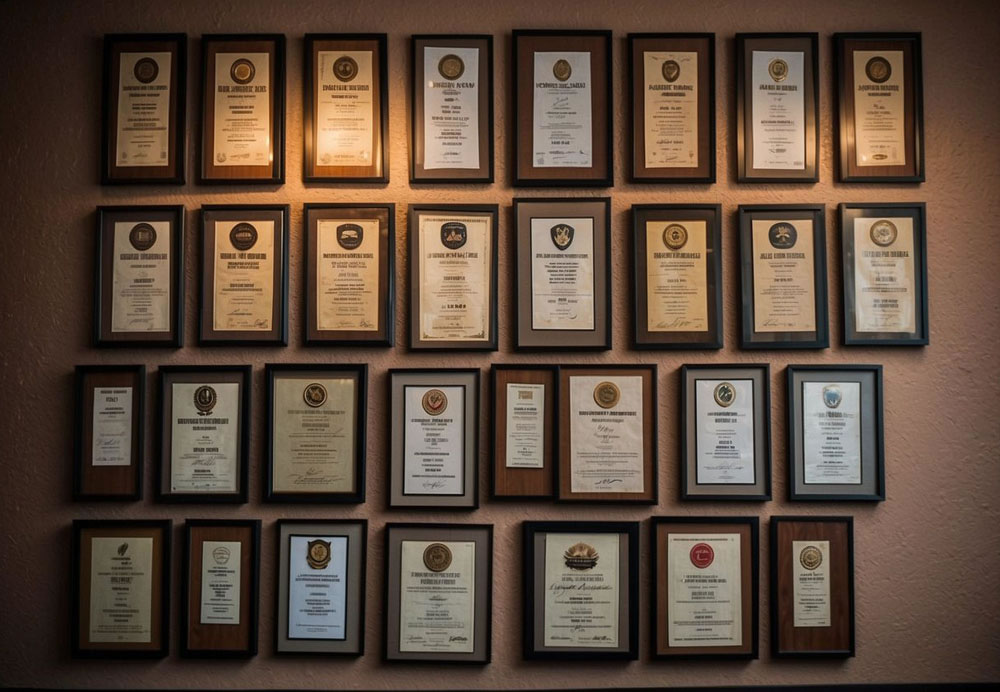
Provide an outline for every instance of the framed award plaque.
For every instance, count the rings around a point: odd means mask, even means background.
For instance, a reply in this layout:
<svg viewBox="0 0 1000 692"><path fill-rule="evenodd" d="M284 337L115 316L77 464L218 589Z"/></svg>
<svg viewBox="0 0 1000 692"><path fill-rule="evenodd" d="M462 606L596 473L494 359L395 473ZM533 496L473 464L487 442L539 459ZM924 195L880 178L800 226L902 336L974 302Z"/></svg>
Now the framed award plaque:
<svg viewBox="0 0 1000 692"><path fill-rule="evenodd" d="M714 183L716 179L715 108L715 35L711 33L640 33L628 35L629 82L631 90L631 142L632 164L629 180L634 183Z"/></svg>
<svg viewBox="0 0 1000 692"><path fill-rule="evenodd" d="M338 182L387 183L389 179L389 149L386 141L388 129L387 56L386 34L306 34L304 62L304 182Z"/></svg>
<svg viewBox="0 0 1000 692"><path fill-rule="evenodd" d="M187 657L224 658L245 658L257 655L261 520L202 520L190 519L186 521L182 571L183 579L181 618L181 655Z"/></svg>
<svg viewBox="0 0 1000 692"><path fill-rule="evenodd" d="M806 348L827 348L829 344L827 297L825 205L798 204L794 205L739 205L739 216L742 298L742 322L741 349Z"/></svg>
<svg viewBox="0 0 1000 692"><path fill-rule="evenodd" d="M285 37L281 34L219 34L202 36L202 124L199 181L204 184L254 183L276 185L284 184L285 173Z"/></svg>
<svg viewBox="0 0 1000 692"><path fill-rule="evenodd" d="M409 205L408 224L410 266L410 348L416 350L497 350L497 259L498 205L420 205Z"/></svg>
<svg viewBox="0 0 1000 692"><path fill-rule="evenodd" d="M681 433L680 438L681 500L733 500L766 501L771 498L770 370L767 364L701 364L681 366Z"/></svg>
<svg viewBox="0 0 1000 692"><path fill-rule="evenodd" d="M266 501L286 502L363 503L365 498L365 470L367 391L368 364L335 365L317 363L313 364L266 364L267 404L266 471L264 483Z"/></svg>
<svg viewBox="0 0 1000 692"><path fill-rule="evenodd" d="M279 519L277 523L278 549L275 631L276 654L299 654L361 656L364 652L365 598L368 521L364 519L348 520L324 519L310 520Z"/></svg>
<svg viewBox="0 0 1000 692"><path fill-rule="evenodd" d="M142 496L145 414L145 365L103 365L77 366L75 372L75 416L73 497L77 500L140 500Z"/></svg>
<svg viewBox="0 0 1000 692"><path fill-rule="evenodd" d="M925 345L929 343L926 214L925 203L906 203L843 203L839 205L842 253L843 301L843 332L845 345L888 346Z"/></svg>
<svg viewBox="0 0 1000 692"><path fill-rule="evenodd" d="M387 523L385 534L384 660L391 662L418 662L488 664L491 656L493 525L477 524L437 524Z"/></svg>
<svg viewBox="0 0 1000 692"><path fill-rule="evenodd" d="M651 577L654 600L651 619L652 657L659 660L696 659L758 659L758 545L759 521L757 517L653 517L651 521Z"/></svg>
<svg viewBox="0 0 1000 692"><path fill-rule="evenodd" d="M159 367L160 393L158 410L159 458L157 481L158 500L170 502L218 502L247 503L248 462L250 435L251 365L221 365L217 366L163 366Z"/></svg>
<svg viewBox="0 0 1000 692"><path fill-rule="evenodd" d="M161 658L167 656L169 648L170 593L172 521L167 520L73 520L71 595L73 624L71 645L73 656L83 658Z"/></svg>
<svg viewBox="0 0 1000 692"><path fill-rule="evenodd" d="M819 110L818 33L737 33L736 37L737 75L737 97L738 181L757 183L795 182L818 183L819 138L818 117Z"/></svg>
<svg viewBox="0 0 1000 692"><path fill-rule="evenodd" d="M919 33L834 33L836 80L838 93L839 157L839 181L846 182L920 182L925 181L921 37Z"/></svg>
<svg viewBox="0 0 1000 692"><path fill-rule="evenodd" d="M513 30L514 114L515 128L513 185L518 186L613 186L613 144L612 31Z"/></svg>
<svg viewBox="0 0 1000 692"><path fill-rule="evenodd" d="M556 429L556 416L558 409L557 366L518 364L493 364L492 369L493 424L491 495L493 499L548 499L554 495L554 477L558 456Z"/></svg>
<svg viewBox="0 0 1000 692"><path fill-rule="evenodd" d="M183 184L185 180L187 34L173 34L108 34L104 39L101 153L101 183L105 185L120 184Z"/></svg>
<svg viewBox="0 0 1000 692"><path fill-rule="evenodd" d="M633 346L638 349L719 349L723 346L721 244L721 204L700 205L634 205L632 209L633 231Z"/></svg>
<svg viewBox="0 0 1000 692"><path fill-rule="evenodd" d="M794 658L813 657L846 658L855 656L854 550L853 541L853 518L849 516L810 516L806 517L772 516L770 522L770 587L771 655L775 658Z"/></svg>
<svg viewBox="0 0 1000 692"><path fill-rule="evenodd" d="M885 499L882 365L832 365L810 366L788 365L787 379L789 499L825 501L881 501Z"/></svg>
<svg viewBox="0 0 1000 692"><path fill-rule="evenodd" d="M410 183L492 183L494 178L493 101L493 37L489 35L414 35L411 39L411 134Z"/></svg>
<svg viewBox="0 0 1000 692"><path fill-rule="evenodd" d="M180 206L103 206L97 208L97 235L95 264L94 341L97 346L154 347L179 347L183 346L184 308L183 284L184 270L184 208Z"/></svg>

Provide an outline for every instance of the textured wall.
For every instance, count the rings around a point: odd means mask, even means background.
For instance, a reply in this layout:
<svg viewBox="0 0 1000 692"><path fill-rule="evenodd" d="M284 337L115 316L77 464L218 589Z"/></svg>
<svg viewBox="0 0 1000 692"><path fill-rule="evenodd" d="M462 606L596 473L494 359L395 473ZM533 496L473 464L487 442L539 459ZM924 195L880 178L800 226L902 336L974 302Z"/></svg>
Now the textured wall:
<svg viewBox="0 0 1000 692"><path fill-rule="evenodd" d="M994 227L1000 211L1000 94L994 84L1000 65L1000 24L994 2L743 2L557 0L494 2L302 1L60 3L37 0L0 6L0 164L4 173L0 401L0 682L12 685L131 687L551 687L967 680L1000 678L1000 558L997 394L1000 235ZM510 239L509 32L517 26L614 29L616 187L573 194L613 195L614 351L603 354L515 355L511 349L511 251L500 243L501 351L488 355L407 354L402 346L387 350L303 348L301 344L301 206L306 201L396 201L398 277L406 277L405 210L409 202L496 202L502 206L502 239ZM761 575L761 660L747 663L649 663L647 618L641 618L641 660L625 664L530 664L520 661L520 521L547 518L645 519L651 514L850 513L856 517L857 658L842 662L770 662L766 568ZM570 507L541 503L503 504L484 500L481 510L468 514L386 511L385 372L390 366L473 365L528 361L660 363L660 504L654 508ZM118 31L249 32L284 32L288 37L287 183L281 187L178 187L104 188L97 186L101 36ZM247 662L162 661L101 663L69 659L69 543L73 518L260 517L264 522L260 656ZM740 352L738 342L738 253L733 216L739 203L820 202L827 205L832 343L841 342L835 208L840 201L927 201L932 345L924 349L833 348L816 352ZM157 364L252 363L256 366L250 503L242 507L75 503L70 501L72 368L78 363L147 363L151 403ZM390 520L490 522L496 524L493 662L487 667L387 666L381 663L382 524ZM368 503L357 507L303 507L260 504L263 364L267 362L370 362ZM628 351L627 213L631 204L653 202L720 202L724 205L725 351L658 355ZM921 30L924 42L927 183L920 185L843 185L833 183L832 50L829 34L841 30ZM716 31L718 38L718 183L711 186L634 186L626 184L625 36L628 31ZM786 502L784 366L788 363L884 363L888 501L876 505ZM167 203L187 206L187 344L182 350L100 351L90 347L94 207L118 203ZM199 204L288 202L292 205L291 344L286 348L196 348L196 223ZM413 32L491 32L496 38L496 185L413 189L407 183L407 36ZM391 182L388 186L302 186L302 35L306 32L386 31L389 35ZM676 429L679 364L764 360L772 364L775 501L763 504L679 503ZM371 528L366 655L358 660L277 659L273 653L274 520L280 517L369 517ZM735 31L820 31L821 117L820 183L815 185L735 185L733 35ZM197 41L192 41L188 121L196 123ZM398 290L397 332L406 337L407 291ZM642 613L650 605L646 555L642 557ZM483 407L482 476L486 478L486 414ZM171 650L177 652L177 604L174 600ZM188 178L194 177L194 146L188 146ZM145 496L152 498L152 474L147 472Z"/></svg>

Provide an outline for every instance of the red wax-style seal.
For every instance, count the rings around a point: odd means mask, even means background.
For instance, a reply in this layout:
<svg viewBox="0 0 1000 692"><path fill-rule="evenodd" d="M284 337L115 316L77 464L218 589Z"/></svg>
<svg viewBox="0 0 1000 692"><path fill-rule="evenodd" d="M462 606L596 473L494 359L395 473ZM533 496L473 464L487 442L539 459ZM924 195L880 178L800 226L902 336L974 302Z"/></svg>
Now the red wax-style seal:
<svg viewBox="0 0 1000 692"><path fill-rule="evenodd" d="M698 543L692 547L689 556L691 561L694 566L700 569L707 568L714 560L714 552L710 545L706 543Z"/></svg>

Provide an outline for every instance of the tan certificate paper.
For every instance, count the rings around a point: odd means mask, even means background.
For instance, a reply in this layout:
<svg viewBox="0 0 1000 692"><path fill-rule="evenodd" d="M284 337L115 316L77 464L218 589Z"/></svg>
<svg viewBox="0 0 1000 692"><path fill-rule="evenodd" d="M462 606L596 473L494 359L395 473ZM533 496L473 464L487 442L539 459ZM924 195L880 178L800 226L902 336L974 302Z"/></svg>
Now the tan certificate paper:
<svg viewBox="0 0 1000 692"><path fill-rule="evenodd" d="M544 607L544 645L548 647L610 648L619 647L619 534L566 534L550 533L545 536Z"/></svg>
<svg viewBox="0 0 1000 692"><path fill-rule="evenodd" d="M318 220L317 231L317 263L316 270L317 326L318 330L377 331L379 318L379 275L380 253L379 221L375 219Z"/></svg>
<svg viewBox="0 0 1000 692"><path fill-rule="evenodd" d="M570 376L570 468L572 492L642 492L644 488L643 378L639 376L615 377L613 382L605 376Z"/></svg>
<svg viewBox="0 0 1000 692"><path fill-rule="evenodd" d="M214 138L213 164L217 166L271 166L271 132L269 55L265 53L217 53L215 61Z"/></svg>
<svg viewBox="0 0 1000 692"><path fill-rule="evenodd" d="M404 428L403 495L462 495L464 490L465 388L460 386L425 387L408 385L404 389Z"/></svg>
<svg viewBox="0 0 1000 692"><path fill-rule="evenodd" d="M698 54L694 52L656 52L648 51L643 53L644 79L644 122L645 168L698 167Z"/></svg>
<svg viewBox="0 0 1000 692"><path fill-rule="evenodd" d="M111 312L112 332L160 332L170 330L171 293L170 272L171 230L169 221L152 221L148 222L115 222L114 227L113 267Z"/></svg>
<svg viewBox="0 0 1000 692"><path fill-rule="evenodd" d="M794 627L831 627L830 568L830 548L829 541L792 541L792 552L793 609Z"/></svg>
<svg viewBox="0 0 1000 692"><path fill-rule="evenodd" d="M233 492L237 491L239 431L239 385L235 383L173 383L171 395L171 492Z"/></svg>
<svg viewBox="0 0 1000 692"><path fill-rule="evenodd" d="M133 387L96 387L94 391L93 408L91 462L93 466L126 466L130 465L132 446L132 405Z"/></svg>
<svg viewBox="0 0 1000 692"><path fill-rule="evenodd" d="M479 48L439 47L428 46L423 48L424 68L423 82L424 118L423 138L424 150L424 168L428 170L441 169L478 169L480 165L479 138Z"/></svg>
<svg viewBox="0 0 1000 692"><path fill-rule="evenodd" d="M854 103L856 161L857 166L905 166L905 103L904 80L904 51L853 51Z"/></svg>
<svg viewBox="0 0 1000 692"><path fill-rule="evenodd" d="M148 537L92 537L91 542L90 607L88 641L93 642L148 643L152 641L151 621L152 613L153 539Z"/></svg>
<svg viewBox="0 0 1000 692"><path fill-rule="evenodd" d="M752 82L751 80L753 158L752 167L756 169L789 170L805 170L805 141L806 135L804 89L804 53L800 51L752 51Z"/></svg>
<svg viewBox="0 0 1000 692"><path fill-rule="evenodd" d="M170 52L141 53L137 52L124 52L120 54L116 146L116 167L167 166L169 159L170 144L169 112L172 57Z"/></svg>
<svg viewBox="0 0 1000 692"><path fill-rule="evenodd" d="M319 51L316 92L316 161L323 166L371 166L373 161L373 133L374 129L372 51Z"/></svg>
<svg viewBox="0 0 1000 692"><path fill-rule="evenodd" d="M813 230L812 220L775 221L771 220L752 220L754 332L810 332L816 330Z"/></svg>
<svg viewBox="0 0 1000 692"><path fill-rule="evenodd" d="M860 484L862 480L861 457L861 385L857 382L804 382L802 386L804 458L804 484Z"/></svg>
<svg viewBox="0 0 1000 692"><path fill-rule="evenodd" d="M530 230L532 330L593 330L595 326L594 223L592 218L545 219L533 217Z"/></svg>
<svg viewBox="0 0 1000 692"><path fill-rule="evenodd" d="M667 565L669 604L668 640L671 647L737 646L742 644L742 608L741 541L739 534L670 534L667 546Z"/></svg>
<svg viewBox="0 0 1000 692"><path fill-rule="evenodd" d="M753 380L696 380L696 484L755 484L754 451L754 401Z"/></svg>
<svg viewBox="0 0 1000 692"><path fill-rule="evenodd" d="M435 652L470 653L474 652L475 614L475 542L449 542L401 541L399 648L400 652Z"/></svg>
<svg viewBox="0 0 1000 692"><path fill-rule="evenodd" d="M707 223L703 221L649 221L646 225L646 266L647 328L649 332L708 332L707 241Z"/></svg>
<svg viewBox="0 0 1000 692"><path fill-rule="evenodd" d="M913 219L908 217L894 218L857 218L854 225L855 329L859 332L900 332L907 333L916 331L916 306Z"/></svg>
<svg viewBox="0 0 1000 692"><path fill-rule="evenodd" d="M200 606L200 625L240 625L241 542L237 541L203 541L202 546L202 560Z"/></svg>
<svg viewBox="0 0 1000 692"><path fill-rule="evenodd" d="M492 225L490 216L428 216L419 216L420 249L419 264L421 285L419 290L420 340L425 341L457 341L470 342L487 341L489 336L491 273L491 243Z"/></svg>
<svg viewBox="0 0 1000 692"><path fill-rule="evenodd" d="M506 435L505 446L506 454L505 467L510 468L531 468L540 469L544 467L545 388L542 384L507 383L506 388Z"/></svg>
<svg viewBox="0 0 1000 692"><path fill-rule="evenodd" d="M586 168L593 165L592 137L591 54L587 52L535 52L533 67L533 128L532 164L537 168L558 167L575 167Z"/></svg>
<svg viewBox="0 0 1000 692"><path fill-rule="evenodd" d="M274 270L277 249L274 243L274 222L269 220L249 221L216 221L215 226L214 290L213 328L218 331L269 331L273 328Z"/></svg>

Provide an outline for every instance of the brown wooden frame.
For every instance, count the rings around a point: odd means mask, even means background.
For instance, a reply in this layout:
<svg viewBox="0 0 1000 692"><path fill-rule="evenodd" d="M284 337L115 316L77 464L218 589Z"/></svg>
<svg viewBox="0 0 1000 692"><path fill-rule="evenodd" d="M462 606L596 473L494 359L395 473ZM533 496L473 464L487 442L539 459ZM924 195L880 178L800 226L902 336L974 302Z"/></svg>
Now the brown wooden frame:
<svg viewBox="0 0 1000 692"><path fill-rule="evenodd" d="M558 366L527 364L493 364L492 371L493 432L491 451L491 498L496 499L548 499L554 495L554 477L558 456L556 428L556 417L558 409ZM539 384L545 386L543 458L543 468L509 468L506 464L506 384Z"/></svg>

